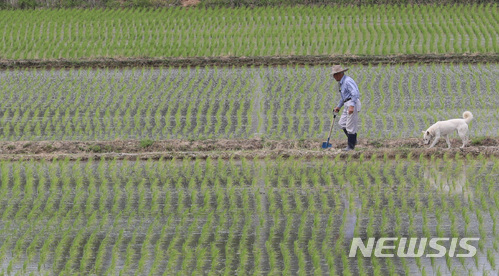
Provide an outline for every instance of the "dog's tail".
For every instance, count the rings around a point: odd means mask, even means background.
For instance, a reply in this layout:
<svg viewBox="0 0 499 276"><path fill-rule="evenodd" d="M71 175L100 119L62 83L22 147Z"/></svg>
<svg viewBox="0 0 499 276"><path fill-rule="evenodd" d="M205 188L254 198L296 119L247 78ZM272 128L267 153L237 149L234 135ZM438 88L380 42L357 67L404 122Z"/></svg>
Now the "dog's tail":
<svg viewBox="0 0 499 276"><path fill-rule="evenodd" d="M468 124L473 118L473 114L469 111L465 111L463 114L463 118L464 118L466 123Z"/></svg>

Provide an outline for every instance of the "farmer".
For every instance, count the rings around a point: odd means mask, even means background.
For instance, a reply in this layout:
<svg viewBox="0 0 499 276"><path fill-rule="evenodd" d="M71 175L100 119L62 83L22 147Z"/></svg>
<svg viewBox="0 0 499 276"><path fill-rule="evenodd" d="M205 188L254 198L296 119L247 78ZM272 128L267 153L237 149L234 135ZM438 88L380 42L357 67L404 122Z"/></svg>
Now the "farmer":
<svg viewBox="0 0 499 276"><path fill-rule="evenodd" d="M348 146L342 150L344 151L349 151L354 150L357 140L357 133L359 126L359 117L358 113L361 108L359 88L353 79L345 74L348 68L343 68L339 65L333 65L331 74L338 83L339 81L339 87L341 98L337 106L334 110L334 112L338 113L343 105L346 105L339 121L340 126L348 137Z"/></svg>

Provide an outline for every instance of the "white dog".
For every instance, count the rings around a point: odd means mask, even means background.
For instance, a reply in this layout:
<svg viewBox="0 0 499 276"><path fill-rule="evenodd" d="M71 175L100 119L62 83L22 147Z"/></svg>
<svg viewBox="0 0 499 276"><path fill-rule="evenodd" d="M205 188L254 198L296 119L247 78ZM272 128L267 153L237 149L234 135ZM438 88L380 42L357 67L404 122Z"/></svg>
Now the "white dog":
<svg viewBox="0 0 499 276"><path fill-rule="evenodd" d="M457 129L458 134L462 140L464 144L460 147L463 148L467 142L468 123L473 119L473 114L469 111L465 111L463 114L463 119L453 119L445 121L439 121L432 125L425 131L423 131L424 135L424 143L425 145L429 144L431 139L434 137L434 141L429 148L432 148L438 141L441 136L445 136L446 141L449 149L451 146L448 135Z"/></svg>

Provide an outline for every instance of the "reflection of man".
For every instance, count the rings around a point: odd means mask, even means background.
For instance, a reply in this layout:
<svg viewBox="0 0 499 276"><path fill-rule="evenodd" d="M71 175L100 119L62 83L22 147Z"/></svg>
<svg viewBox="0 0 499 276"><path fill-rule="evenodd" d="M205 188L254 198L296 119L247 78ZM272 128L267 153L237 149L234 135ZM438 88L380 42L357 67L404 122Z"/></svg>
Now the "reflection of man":
<svg viewBox="0 0 499 276"><path fill-rule="evenodd" d="M342 150L349 151L354 149L357 142L357 133L359 126L359 120L358 113L361 109L360 96L358 86L352 78L344 74L349 68L343 68L339 65L334 65L332 68L332 74L335 80L339 82L340 92L341 98L337 106L334 110L334 112L339 112L342 106L346 105L339 121L340 126L348 137L348 146Z"/></svg>

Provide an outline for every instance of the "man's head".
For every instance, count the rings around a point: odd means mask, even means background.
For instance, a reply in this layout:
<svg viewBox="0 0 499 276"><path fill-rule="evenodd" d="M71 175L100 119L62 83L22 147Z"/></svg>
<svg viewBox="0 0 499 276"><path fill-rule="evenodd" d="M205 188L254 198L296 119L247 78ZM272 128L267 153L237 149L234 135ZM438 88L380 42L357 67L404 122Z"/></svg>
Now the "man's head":
<svg viewBox="0 0 499 276"><path fill-rule="evenodd" d="M344 74L344 72L348 71L348 68L342 68L341 65L335 65L332 67L332 71L331 74L335 79L335 80L339 82L343 78Z"/></svg>
<svg viewBox="0 0 499 276"><path fill-rule="evenodd" d="M333 74L334 79L339 82L343 78L344 74L344 72L339 73Z"/></svg>

